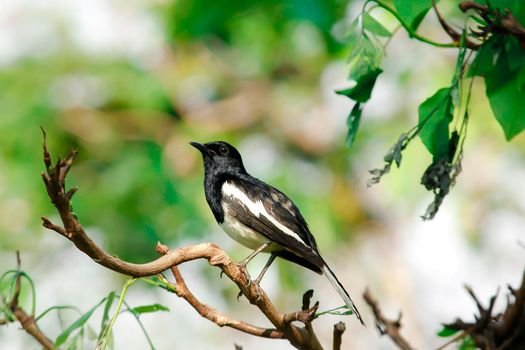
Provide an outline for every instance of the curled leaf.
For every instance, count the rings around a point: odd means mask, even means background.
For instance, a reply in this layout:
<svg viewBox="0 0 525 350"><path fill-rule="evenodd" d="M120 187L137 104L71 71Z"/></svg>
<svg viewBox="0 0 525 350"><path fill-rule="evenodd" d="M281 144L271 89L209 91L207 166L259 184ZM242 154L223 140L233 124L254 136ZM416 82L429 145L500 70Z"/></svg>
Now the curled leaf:
<svg viewBox="0 0 525 350"><path fill-rule="evenodd" d="M407 146L411 139L408 133L402 133L399 138L397 142L393 145L383 159L385 163L384 167L382 169L376 168L368 171L372 176L367 182L367 187L370 187L375 184L379 183L382 177L390 171L392 163L395 162L398 168L400 166L402 158L402 152Z"/></svg>
<svg viewBox="0 0 525 350"><path fill-rule="evenodd" d="M348 147L352 146L352 145L355 140L356 136L359 126L362 112L361 103L356 103L352 109L347 119L347 124L348 130L346 140Z"/></svg>
<svg viewBox="0 0 525 350"><path fill-rule="evenodd" d="M370 97L376 81L378 76L378 75L382 73L382 69L376 68L368 71L356 80L356 85L350 88L345 89L336 91L337 94L344 95L357 102L366 102Z"/></svg>
<svg viewBox="0 0 525 350"><path fill-rule="evenodd" d="M385 37L389 37L393 34L389 31L379 22L367 12L362 13L362 22L363 28L374 34L378 36Z"/></svg>
<svg viewBox="0 0 525 350"><path fill-rule="evenodd" d="M455 334L460 330L457 329L449 328L445 326L442 330L437 333L438 336L441 337L449 337Z"/></svg>

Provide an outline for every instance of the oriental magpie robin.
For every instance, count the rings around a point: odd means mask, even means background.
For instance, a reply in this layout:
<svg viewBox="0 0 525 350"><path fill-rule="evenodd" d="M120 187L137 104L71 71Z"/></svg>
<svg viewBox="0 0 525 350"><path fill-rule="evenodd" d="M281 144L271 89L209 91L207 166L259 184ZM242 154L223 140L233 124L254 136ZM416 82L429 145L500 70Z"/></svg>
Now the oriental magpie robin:
<svg viewBox="0 0 525 350"><path fill-rule="evenodd" d="M273 187L249 175L244 167L240 153L232 146L225 142L217 141L204 144L195 142L189 143L202 153L205 173L204 182L206 199L216 220L224 231L235 240L254 251L240 263L244 266L255 256L261 252L271 253L269 260L255 281L258 285L264 274L277 256L303 266L320 274L324 274L343 299L347 307L352 310L362 324L364 323L358 310L341 283L320 255L315 239L311 233L305 220L296 206L286 195Z"/></svg>

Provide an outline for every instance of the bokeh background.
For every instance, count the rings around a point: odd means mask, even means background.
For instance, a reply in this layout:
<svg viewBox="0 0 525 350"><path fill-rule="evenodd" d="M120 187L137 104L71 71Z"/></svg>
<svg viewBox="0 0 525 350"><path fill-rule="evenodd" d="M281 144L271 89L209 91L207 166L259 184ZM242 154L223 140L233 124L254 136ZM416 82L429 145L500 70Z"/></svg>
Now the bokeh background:
<svg viewBox="0 0 525 350"><path fill-rule="evenodd" d="M37 314L52 305L73 304L85 312L112 290L120 291L126 278L97 266L59 235L41 228L41 215L59 221L38 175L42 170L40 125L46 129L51 154L64 156L71 147L80 151L68 184L80 187L72 206L92 237L112 254L137 263L157 257L154 248L158 240L172 247L201 242L215 242L239 260L250 253L221 232L207 207L202 189L203 171L200 156L187 142L225 140L239 147L249 172L283 190L297 203L309 223L323 253L354 298L369 326L363 329L353 317L326 316L314 324L324 344L330 345L333 324L342 319L348 325L343 340L345 349L392 349L389 339L378 337L371 314L360 296L367 286L380 300L386 314L394 318L403 310L403 331L417 348L432 348L446 341L435 336L443 322L472 317L475 307L461 286L468 282L484 301L500 287L518 283L525 263L524 237L525 185L525 138L522 134L507 144L484 96L483 81L475 82L469 135L465 147L464 170L434 221L424 222L419 218L432 198L418 182L431 158L417 139L405 152L402 165L373 188L367 188L368 170L382 165L382 158L401 133L416 124L418 103L451 80L457 51L430 47L409 39L400 29L389 44L382 74L365 109L360 132L352 149L345 146L345 119L353 104L333 91L348 85L345 60L349 50L343 38L349 22L360 12L363 2L346 0L268 1L62 0L0 0L0 272L16 267L15 250L21 251L23 269L33 277L37 290ZM208 322L181 300L158 289L136 283L129 292L127 302L133 306L159 302L172 311L145 315L141 318L157 349L234 349L234 342L248 349L290 349L288 342L255 338ZM290 263L274 264L261 285L283 312L299 309L302 293L312 287L323 311L342 304L325 279ZM192 291L205 302L235 317L264 327L270 324L245 300L236 301L237 289L203 261L186 264L181 269ZM114 344L116 349L147 349L147 342L130 313L117 319ZM15 324L0 327L0 349L39 349L38 345ZM40 326L52 338L79 316L74 312L46 315ZM419 32L440 41L448 42L432 13L428 15ZM454 1L442 1L440 6L447 17L462 23ZM378 10L372 13L392 30L396 25L392 18ZM261 255L249 267L255 275L267 258ZM100 316L96 313L89 325L98 332Z"/></svg>

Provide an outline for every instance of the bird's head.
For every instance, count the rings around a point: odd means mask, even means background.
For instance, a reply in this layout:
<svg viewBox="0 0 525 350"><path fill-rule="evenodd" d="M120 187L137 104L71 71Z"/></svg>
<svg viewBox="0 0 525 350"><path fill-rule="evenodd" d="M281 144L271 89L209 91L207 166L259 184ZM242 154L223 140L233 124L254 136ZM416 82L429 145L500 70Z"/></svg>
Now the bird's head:
<svg viewBox="0 0 525 350"><path fill-rule="evenodd" d="M202 154L205 168L205 171L226 172L241 172L245 173L246 171L243 164L241 156L236 148L224 141L214 141L206 143L190 142L191 145L199 150Z"/></svg>

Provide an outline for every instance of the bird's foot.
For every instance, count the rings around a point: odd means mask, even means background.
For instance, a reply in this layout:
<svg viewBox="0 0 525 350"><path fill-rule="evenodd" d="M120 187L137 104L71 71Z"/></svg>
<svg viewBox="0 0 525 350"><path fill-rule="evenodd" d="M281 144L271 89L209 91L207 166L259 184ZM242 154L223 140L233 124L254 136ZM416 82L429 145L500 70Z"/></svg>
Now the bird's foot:
<svg viewBox="0 0 525 350"><path fill-rule="evenodd" d="M236 263L236 264L239 268L242 273L243 273L247 280L247 283L243 286L247 288L251 285L252 281L250 276L246 268L246 264L242 262L240 263Z"/></svg>
<svg viewBox="0 0 525 350"><path fill-rule="evenodd" d="M259 283L255 283L255 281L251 281L250 279L250 283L245 287L248 287L253 283L255 287L255 293L256 297L254 302L257 303L261 298L261 289ZM241 292L240 290L237 296L237 300L239 301L239 299L243 294L242 290Z"/></svg>
<svg viewBox="0 0 525 350"><path fill-rule="evenodd" d="M255 302L258 302L261 298L261 291L260 284L262 277L262 275L261 274L258 278L253 281L254 284L256 288L255 294L256 292L256 298Z"/></svg>
<svg viewBox="0 0 525 350"><path fill-rule="evenodd" d="M260 301L261 297L261 289L259 283L255 283L255 287L256 289L255 294L256 292L256 297L255 301L256 303Z"/></svg>

